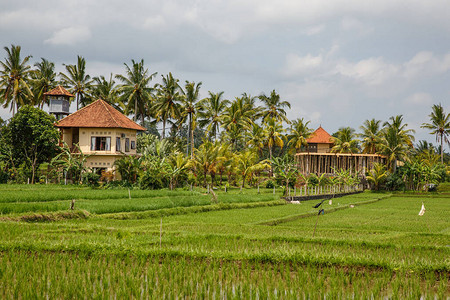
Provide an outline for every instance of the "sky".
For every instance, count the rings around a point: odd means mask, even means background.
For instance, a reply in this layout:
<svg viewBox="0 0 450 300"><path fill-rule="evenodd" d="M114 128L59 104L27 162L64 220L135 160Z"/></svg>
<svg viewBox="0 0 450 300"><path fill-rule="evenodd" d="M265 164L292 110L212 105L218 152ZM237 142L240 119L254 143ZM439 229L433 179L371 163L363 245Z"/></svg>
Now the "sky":
<svg viewBox="0 0 450 300"><path fill-rule="evenodd" d="M283 100L290 102L292 107L287 114L289 119L303 118L310 121L310 127L316 128L320 125L331 134L345 126L353 127L357 132L365 120L374 118L385 122L392 116L401 114L408 126L416 131L416 140L427 140L436 144L435 137L419 126L428 120L432 105L441 103L446 112L450 112L450 2L446 0L378 0L374 1L348 0L228 0L164 0L119 1L115 0L18 0L14 1L0 0L0 59L4 60L6 53L3 49L13 44L22 46L22 55L33 55L32 63L39 61L42 57L54 62L58 72L65 70L62 64L76 64L77 55L84 57L88 74L94 76L125 73L124 63L142 59L150 72L157 72L154 83L170 72L183 83L187 80L203 83L201 93L204 98L208 93L224 91L224 97L231 100L245 93L256 96L276 90ZM7 119L12 116L9 109L0 108L0 117Z"/></svg>

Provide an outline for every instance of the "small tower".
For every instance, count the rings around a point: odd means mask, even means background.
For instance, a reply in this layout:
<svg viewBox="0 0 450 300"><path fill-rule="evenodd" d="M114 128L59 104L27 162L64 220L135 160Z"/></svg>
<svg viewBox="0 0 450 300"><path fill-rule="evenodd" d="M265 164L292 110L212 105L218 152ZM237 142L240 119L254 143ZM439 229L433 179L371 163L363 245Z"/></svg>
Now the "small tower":
<svg viewBox="0 0 450 300"><path fill-rule="evenodd" d="M57 87L50 91L43 94L46 96L49 103L49 113L55 116L57 120L59 120L69 115L70 114L69 110L70 104L70 98L74 96L61 86L57 86Z"/></svg>

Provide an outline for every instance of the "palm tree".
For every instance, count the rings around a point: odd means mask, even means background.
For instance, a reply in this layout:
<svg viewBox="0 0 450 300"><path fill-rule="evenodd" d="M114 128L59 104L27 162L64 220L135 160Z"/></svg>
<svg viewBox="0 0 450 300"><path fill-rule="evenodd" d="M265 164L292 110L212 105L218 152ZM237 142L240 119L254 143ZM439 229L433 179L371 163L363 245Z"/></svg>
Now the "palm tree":
<svg viewBox="0 0 450 300"><path fill-rule="evenodd" d="M368 181L372 183L375 188L375 190L379 190L380 186L386 179L388 175L388 174L384 165L379 163L374 163L373 168L374 169L371 169L366 177Z"/></svg>
<svg viewBox="0 0 450 300"><path fill-rule="evenodd" d="M188 143L187 152L189 152L189 143L190 145L190 155L191 159L193 158L194 138L194 131L196 123L196 115L200 107L198 103L199 99L199 93L202 82L195 84L195 82L190 82L186 81L185 90L182 90L184 96L182 100L182 104L183 110L181 114L183 118L188 117Z"/></svg>
<svg viewBox="0 0 450 300"><path fill-rule="evenodd" d="M270 118L274 118L278 121L284 121L289 124L289 121L286 116L286 112L283 107L291 108L291 104L287 101L281 101L280 95L273 90L269 97L263 94L258 97L263 103L265 107L262 113L263 119Z"/></svg>
<svg viewBox="0 0 450 300"><path fill-rule="evenodd" d="M262 154L262 150L264 147L264 132L263 127L262 127L257 124L253 122L251 125L251 128L249 132L248 131L249 136L248 140L246 144L252 148L258 151L261 156Z"/></svg>
<svg viewBox="0 0 450 300"><path fill-rule="evenodd" d="M230 142L234 145L235 149L238 141L245 131L249 129L252 122L252 117L254 113L250 106L246 105L243 98L236 98L231 104L230 106L226 108L225 112L222 119L222 125L225 129L225 133L230 137L231 137Z"/></svg>
<svg viewBox="0 0 450 300"><path fill-rule="evenodd" d="M198 114L199 116L199 125L206 128L210 140L214 136L215 141L216 140L219 129L222 122L223 114L226 108L229 103L229 100L225 100L221 97L223 97L224 91L217 93L208 92L210 96L200 101L201 109Z"/></svg>
<svg viewBox="0 0 450 300"><path fill-rule="evenodd" d="M34 99L34 104L40 106L41 110L43 108L44 104L48 104L45 99L44 94L57 86L56 78L55 67L54 63L47 60L41 57L41 62L36 63L33 65L37 68L31 73L32 83L32 87Z"/></svg>
<svg viewBox="0 0 450 300"><path fill-rule="evenodd" d="M398 115L390 118L391 122L385 122L384 127L382 131L382 137L380 147L381 153L387 156L388 158L389 169L395 173L397 165L397 160L403 160L407 158L408 150L413 147L413 142L414 138L412 134L414 130L406 128L408 124L403 124L403 119L402 115Z"/></svg>
<svg viewBox="0 0 450 300"><path fill-rule="evenodd" d="M90 76L86 72L86 62L84 58L80 56L77 56L77 65L65 65L65 67L67 74L61 72L60 75L62 83L67 87L72 94L75 94L77 103L77 111L81 103L81 107L83 107L90 103L90 96L91 88L93 81Z"/></svg>
<svg viewBox="0 0 450 300"><path fill-rule="evenodd" d="M92 87L92 95L94 99L101 99L105 101L123 113L124 105L118 98L118 93L116 83L113 79L113 75L111 72L109 80L108 80L102 75L98 77L94 77L93 80L95 84Z"/></svg>
<svg viewBox="0 0 450 300"><path fill-rule="evenodd" d="M308 145L307 140L311 135L313 132L313 130L307 126L311 122L309 121L305 122L303 118L300 118L292 122L289 135L287 137L289 141L288 144L289 145L297 152L299 152L302 146L306 146Z"/></svg>
<svg viewBox="0 0 450 300"><path fill-rule="evenodd" d="M450 113L446 114L441 104L438 105L433 105L431 114L429 115L430 119L430 123L423 123L421 127L432 130L430 133L436 135L436 141L441 143L440 152L441 158L441 162L443 165L444 157L444 153L443 149L444 139L446 143L450 145L449 137L450 135Z"/></svg>
<svg viewBox="0 0 450 300"><path fill-rule="evenodd" d="M237 155L236 158L237 165L237 169L242 177L242 182L241 187L243 188L246 180L249 175L251 176L254 172L260 171L264 169L269 167L266 161L259 162L258 154L251 150L245 150Z"/></svg>
<svg viewBox="0 0 450 300"><path fill-rule="evenodd" d="M281 148L284 146L284 136L281 134L285 131L284 130L282 126L281 121L278 121L274 118L266 118L264 124L264 128L265 146L266 144L269 150L269 158L271 162L273 158L273 147L277 146ZM271 172L271 176L273 173L273 167L272 165Z"/></svg>
<svg viewBox="0 0 450 300"><path fill-rule="evenodd" d="M149 70L144 68L144 61L142 58L140 62L136 62L131 59L132 64L131 68L125 63L124 63L126 70L126 76L119 74L114 77L123 83L117 89L120 101L125 104L125 114L133 113L134 116L133 120L136 122L139 116L141 119L141 125L144 126L144 119L148 111L149 111L150 101L152 97L152 89L149 85L150 82L157 73L149 74Z"/></svg>
<svg viewBox="0 0 450 300"><path fill-rule="evenodd" d="M220 155L220 145L216 144L209 141L204 142L199 148L194 151L194 157L191 161L192 166L193 165L195 170L203 175L203 184L206 188L207 178L207 174L211 175L211 183L213 186L214 180L213 178L216 173L218 164L222 159Z"/></svg>
<svg viewBox="0 0 450 300"><path fill-rule="evenodd" d="M358 140L353 138L355 138L354 129L349 127L343 127L338 130L333 136L334 136L334 142L335 146L332 147L331 152L338 153L358 153L359 151L358 144Z"/></svg>
<svg viewBox="0 0 450 300"><path fill-rule="evenodd" d="M29 59L33 56L26 56L22 61L21 56L21 47L19 46L11 45L11 49L4 47L5 51L7 52L7 56L4 62L0 61L1 70L0 71L0 93L2 97L0 101L3 105L4 108L10 106L14 116L16 108L18 110L20 106L30 104L30 99L32 95L32 92L28 83L29 77L32 72L28 63Z"/></svg>
<svg viewBox="0 0 450 300"><path fill-rule="evenodd" d="M375 154L379 148L379 145L381 141L381 132L380 128L381 120L370 119L372 120L366 120L360 128L363 132L358 136L362 138L362 146L363 150L362 153Z"/></svg>

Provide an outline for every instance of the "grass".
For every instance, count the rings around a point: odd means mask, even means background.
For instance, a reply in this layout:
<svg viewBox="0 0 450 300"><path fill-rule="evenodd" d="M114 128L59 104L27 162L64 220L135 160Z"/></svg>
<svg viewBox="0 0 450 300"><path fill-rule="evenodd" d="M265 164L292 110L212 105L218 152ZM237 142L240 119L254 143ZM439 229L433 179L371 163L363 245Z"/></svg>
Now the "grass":
<svg viewBox="0 0 450 300"><path fill-rule="evenodd" d="M211 196L202 191L142 191L141 197L128 199L128 190L114 190L116 198L100 198L99 190L91 190L92 198L77 198L76 206L87 211L75 219L62 217L67 213L68 200L49 201L51 194L69 192L73 195L88 195L89 190L84 188L52 186L35 188L43 194L47 190L50 194L42 200L28 201L35 190L29 187L0 186L0 194L3 198L3 189L15 189L17 202L2 201L1 205L11 205L11 213L4 213L0 219L0 270L0 298L96 298L130 297L139 298L372 298L450 298L449 196L445 194L419 195L365 193L333 199L332 203L324 202L325 214L317 217L317 209L312 207L318 200L289 205L279 199L280 195L261 189L261 195L254 190L217 191L219 204L211 203ZM57 207L41 213L22 210L21 205L45 205L60 202L67 205L61 209ZM417 216L423 201L427 210L424 216ZM51 222L41 216L52 216ZM315 237L312 232L317 221Z"/></svg>

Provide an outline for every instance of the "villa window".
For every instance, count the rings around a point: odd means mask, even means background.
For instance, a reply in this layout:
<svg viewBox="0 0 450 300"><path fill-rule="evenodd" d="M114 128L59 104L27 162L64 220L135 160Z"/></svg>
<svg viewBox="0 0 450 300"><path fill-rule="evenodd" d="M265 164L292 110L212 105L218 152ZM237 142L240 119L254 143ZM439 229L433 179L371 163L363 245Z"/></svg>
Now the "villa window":
<svg viewBox="0 0 450 300"><path fill-rule="evenodd" d="M131 148L132 150L136 149L136 142L132 140L131 143Z"/></svg>
<svg viewBox="0 0 450 300"><path fill-rule="evenodd" d="M110 151L111 149L111 137L91 137L91 151Z"/></svg>
<svg viewBox="0 0 450 300"><path fill-rule="evenodd" d="M120 137L116 137L116 151L119 152L121 151L121 139Z"/></svg>
<svg viewBox="0 0 450 300"><path fill-rule="evenodd" d="M126 138L125 141L125 152L130 152L130 142L129 138Z"/></svg>

